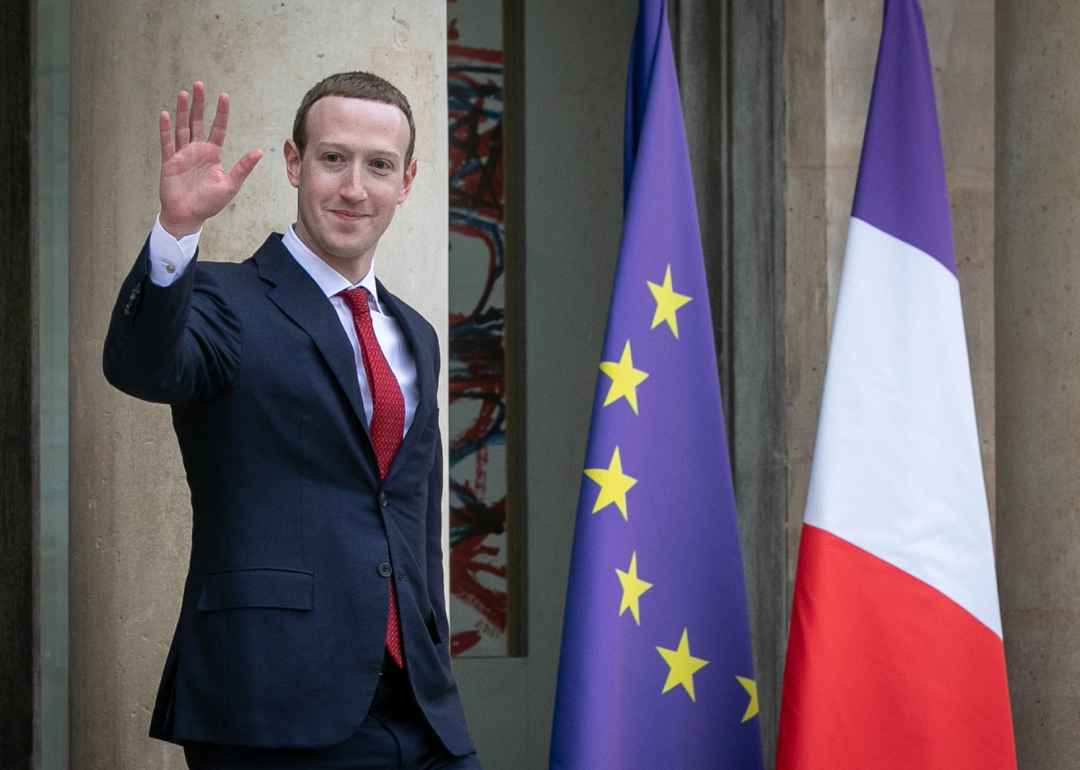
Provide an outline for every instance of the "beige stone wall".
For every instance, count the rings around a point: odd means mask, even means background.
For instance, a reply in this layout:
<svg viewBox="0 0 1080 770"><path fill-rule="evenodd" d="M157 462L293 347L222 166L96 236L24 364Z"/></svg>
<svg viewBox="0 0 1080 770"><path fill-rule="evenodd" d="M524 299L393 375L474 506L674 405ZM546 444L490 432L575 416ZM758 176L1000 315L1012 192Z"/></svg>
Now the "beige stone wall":
<svg viewBox="0 0 1080 770"><path fill-rule="evenodd" d="M828 60L825 47L825 3L787 0L785 14L787 210L786 215L786 326L788 477L787 611L789 617L802 520L808 487L823 384L830 329L829 319L835 303L835 293L830 291L828 266L829 232L826 130L829 118L824 100Z"/></svg>
<svg viewBox="0 0 1080 770"><path fill-rule="evenodd" d="M303 91L323 76L347 69L367 69L389 78L409 96L417 118L419 172L410 198L399 211L376 256L379 277L443 330L446 313L447 202L446 185L445 0L404 0L391 4L370 0L328 0L318 3L195 0L173 5L140 0L88 0L72 4L70 237L71 495L71 767L109 770L182 768L182 755L176 748L145 738L159 676L176 617L187 562L190 512L186 484L167 408L138 402L109 388L100 371L102 343L116 293L152 225L157 209L158 144L156 114L174 105L176 91L202 78L212 95L227 90L234 104L225 154L227 165L252 146L264 149L265 156L233 204L206 227L201 254L208 260L241 260L254 251L269 231L285 229L295 216L295 191L287 184L281 150Z"/></svg>
<svg viewBox="0 0 1080 770"><path fill-rule="evenodd" d="M997 36L997 139L996 278L998 418L998 546L1004 632L1019 763L1024 770L1075 767L1080 743L1080 368L1080 252L1077 245L1080 202L1080 7L1076 3L999 0Z"/></svg>
<svg viewBox="0 0 1080 770"><path fill-rule="evenodd" d="M826 357L880 35L884 1L830 0L814 3L788 0L786 11L788 213L787 218L787 322L789 461L789 577L794 580L799 534L809 478ZM994 274L994 5L976 0L924 0L923 6L938 105L981 447L992 518L995 500Z"/></svg>

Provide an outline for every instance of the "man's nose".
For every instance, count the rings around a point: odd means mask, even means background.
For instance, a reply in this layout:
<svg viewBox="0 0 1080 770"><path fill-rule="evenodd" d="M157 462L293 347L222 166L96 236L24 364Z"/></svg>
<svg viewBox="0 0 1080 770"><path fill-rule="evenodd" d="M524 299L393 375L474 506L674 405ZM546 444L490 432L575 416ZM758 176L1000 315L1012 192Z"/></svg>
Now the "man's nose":
<svg viewBox="0 0 1080 770"><path fill-rule="evenodd" d="M363 174L363 168L358 165L351 167L343 180L341 191L342 196L350 200L358 201L366 199L367 195L365 180Z"/></svg>

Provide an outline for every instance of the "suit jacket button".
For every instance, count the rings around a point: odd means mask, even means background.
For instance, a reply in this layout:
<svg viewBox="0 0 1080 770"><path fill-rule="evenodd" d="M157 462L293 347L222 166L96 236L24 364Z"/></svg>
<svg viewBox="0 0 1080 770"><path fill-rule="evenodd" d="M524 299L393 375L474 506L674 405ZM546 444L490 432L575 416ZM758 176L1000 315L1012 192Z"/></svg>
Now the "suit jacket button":
<svg viewBox="0 0 1080 770"><path fill-rule="evenodd" d="M385 492L381 492L379 498L379 502L381 507L386 507L388 504L388 498Z"/></svg>
<svg viewBox="0 0 1080 770"><path fill-rule="evenodd" d="M378 570L380 576L384 578L389 578L392 573L392 566L388 563L384 562L379 565Z"/></svg>

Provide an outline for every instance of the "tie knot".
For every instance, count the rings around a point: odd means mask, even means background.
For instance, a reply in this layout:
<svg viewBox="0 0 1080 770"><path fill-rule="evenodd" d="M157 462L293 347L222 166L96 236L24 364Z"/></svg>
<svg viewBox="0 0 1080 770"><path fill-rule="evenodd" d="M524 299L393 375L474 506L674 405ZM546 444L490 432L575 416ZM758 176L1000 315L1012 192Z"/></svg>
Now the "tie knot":
<svg viewBox="0 0 1080 770"><path fill-rule="evenodd" d="M364 286L352 289L348 289L339 293L349 307L354 316L363 316L371 314L368 302L369 292Z"/></svg>

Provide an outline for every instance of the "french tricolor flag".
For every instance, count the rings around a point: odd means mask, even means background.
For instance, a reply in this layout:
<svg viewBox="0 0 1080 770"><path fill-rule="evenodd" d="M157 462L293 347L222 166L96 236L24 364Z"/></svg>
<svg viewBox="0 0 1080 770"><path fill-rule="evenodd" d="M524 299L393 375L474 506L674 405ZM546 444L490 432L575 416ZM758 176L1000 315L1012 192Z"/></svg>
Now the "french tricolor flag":
<svg viewBox="0 0 1080 770"><path fill-rule="evenodd" d="M883 30L835 316L799 558L784 683L777 770L913 770L1002 769L1016 766L990 524L980 455L933 82L921 11L917 0L886 0Z"/></svg>

